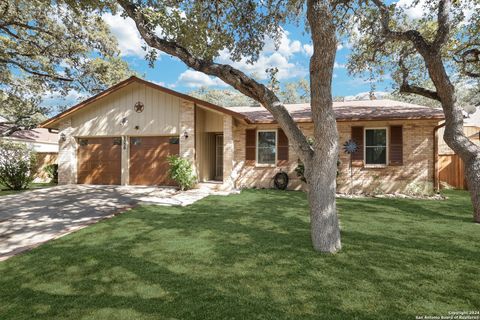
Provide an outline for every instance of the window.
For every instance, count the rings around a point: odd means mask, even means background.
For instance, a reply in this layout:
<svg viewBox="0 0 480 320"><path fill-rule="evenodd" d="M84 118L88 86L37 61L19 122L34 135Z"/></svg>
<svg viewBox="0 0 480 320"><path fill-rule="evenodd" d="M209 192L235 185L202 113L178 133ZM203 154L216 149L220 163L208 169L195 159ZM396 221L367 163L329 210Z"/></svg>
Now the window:
<svg viewBox="0 0 480 320"><path fill-rule="evenodd" d="M276 165L276 157L277 131L257 131L257 164L264 165Z"/></svg>
<svg viewBox="0 0 480 320"><path fill-rule="evenodd" d="M365 129L365 165L387 165L387 128L376 128L374 129Z"/></svg>

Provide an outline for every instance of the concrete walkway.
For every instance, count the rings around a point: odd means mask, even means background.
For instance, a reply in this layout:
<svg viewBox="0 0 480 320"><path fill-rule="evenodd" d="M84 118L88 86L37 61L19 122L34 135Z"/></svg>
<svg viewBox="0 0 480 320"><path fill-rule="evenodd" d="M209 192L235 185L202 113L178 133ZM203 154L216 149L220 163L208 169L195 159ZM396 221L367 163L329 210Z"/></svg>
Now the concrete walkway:
<svg viewBox="0 0 480 320"><path fill-rule="evenodd" d="M103 186L69 185L36 190L0 197L0 261L26 250L33 248L44 242L64 235L114 215L138 204L173 205L189 205L211 194L228 194L204 189L196 189L183 192L179 192L173 188L142 187L124 186Z"/></svg>

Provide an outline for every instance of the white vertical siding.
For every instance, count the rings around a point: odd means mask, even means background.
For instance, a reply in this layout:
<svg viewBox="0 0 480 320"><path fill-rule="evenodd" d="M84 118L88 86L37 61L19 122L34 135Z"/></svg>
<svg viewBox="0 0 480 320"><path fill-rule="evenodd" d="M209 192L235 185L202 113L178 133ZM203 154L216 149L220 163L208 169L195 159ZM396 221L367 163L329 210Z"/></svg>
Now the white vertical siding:
<svg viewBox="0 0 480 320"><path fill-rule="evenodd" d="M77 136L109 136L132 135L174 135L179 134L179 112L182 99L178 97L165 93L143 84L133 83L91 104L84 109L77 112L72 116L72 135ZM143 102L145 106L144 111L140 113L135 112L134 106L137 101ZM124 126L121 122L124 117L128 120ZM134 128L138 125L138 129Z"/></svg>

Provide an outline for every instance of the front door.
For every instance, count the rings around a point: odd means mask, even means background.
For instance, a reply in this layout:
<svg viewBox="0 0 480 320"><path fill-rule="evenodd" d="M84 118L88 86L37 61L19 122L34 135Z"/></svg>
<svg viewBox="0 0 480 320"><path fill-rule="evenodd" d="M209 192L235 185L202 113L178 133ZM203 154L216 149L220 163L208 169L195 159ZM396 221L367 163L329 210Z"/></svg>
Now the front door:
<svg viewBox="0 0 480 320"><path fill-rule="evenodd" d="M215 136L215 180L223 180L223 134L219 134Z"/></svg>

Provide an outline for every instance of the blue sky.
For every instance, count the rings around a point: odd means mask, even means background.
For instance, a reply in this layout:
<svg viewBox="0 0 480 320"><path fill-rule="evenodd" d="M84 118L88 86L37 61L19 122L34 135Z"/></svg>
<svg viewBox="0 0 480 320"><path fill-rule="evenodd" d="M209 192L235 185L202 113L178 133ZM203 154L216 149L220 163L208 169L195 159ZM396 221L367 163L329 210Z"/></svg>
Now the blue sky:
<svg viewBox="0 0 480 320"><path fill-rule="evenodd" d="M118 40L123 59L129 63L130 67L145 77L145 79L173 89L178 91L187 93L201 86L228 88L222 81L188 69L182 62L165 54L161 54L153 69L149 67L144 58L145 52L140 48L144 44L139 35L132 20L123 18L119 15L103 14L103 19L110 27L112 32ZM275 49L272 41L267 41L259 60L253 66L243 62L235 62L234 66L249 74L253 74L260 79L266 79L265 69L269 67L277 67L279 71L278 77L281 83L293 81L303 78L308 78L308 65L311 52L310 37L304 32L303 28L292 25L287 25L278 50ZM339 45L334 73L333 92L334 96L351 96L370 91L370 83L361 78L356 78L349 75L345 67L350 50L347 42ZM387 79L376 83L375 91L392 91L391 82ZM228 58L228 52L223 52L217 60L223 63L232 63Z"/></svg>

